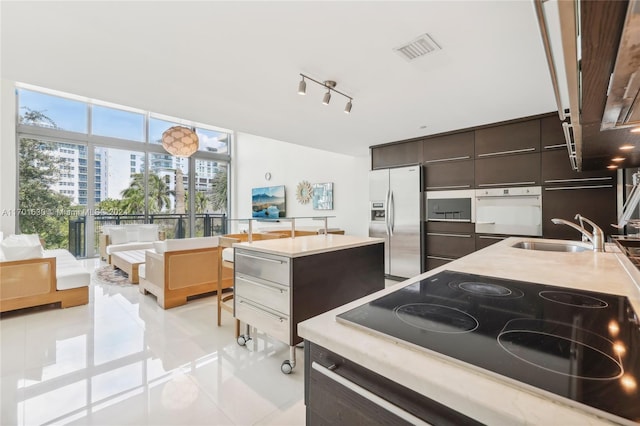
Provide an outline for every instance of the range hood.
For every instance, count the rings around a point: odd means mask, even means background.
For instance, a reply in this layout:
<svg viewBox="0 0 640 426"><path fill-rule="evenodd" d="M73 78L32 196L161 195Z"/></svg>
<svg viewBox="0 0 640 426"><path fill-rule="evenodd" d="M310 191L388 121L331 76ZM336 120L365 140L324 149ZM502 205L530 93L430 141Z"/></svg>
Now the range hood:
<svg viewBox="0 0 640 426"><path fill-rule="evenodd" d="M602 121L602 130L608 129L640 126L640 0L629 0L627 12L613 72L610 79L605 108Z"/></svg>

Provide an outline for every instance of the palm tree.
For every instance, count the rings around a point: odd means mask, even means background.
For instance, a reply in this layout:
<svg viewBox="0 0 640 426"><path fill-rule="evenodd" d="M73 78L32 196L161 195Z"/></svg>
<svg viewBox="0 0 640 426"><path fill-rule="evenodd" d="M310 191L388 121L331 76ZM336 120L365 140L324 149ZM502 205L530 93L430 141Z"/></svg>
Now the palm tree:
<svg viewBox="0 0 640 426"><path fill-rule="evenodd" d="M220 211L226 214L227 206L227 169L225 168L216 174L212 181L211 188L211 193L210 198L212 209L215 211Z"/></svg>
<svg viewBox="0 0 640 426"><path fill-rule="evenodd" d="M139 213L144 211L144 174L140 173L136 173L131 176L132 180L128 188L124 189L121 193L123 199L124 209L126 213ZM169 188L162 178L155 174L149 174L148 191L148 208L150 213L155 213L160 212L166 208L169 204ZM132 211L128 211L128 209L138 208L138 210ZM140 200L142 203L140 207Z"/></svg>

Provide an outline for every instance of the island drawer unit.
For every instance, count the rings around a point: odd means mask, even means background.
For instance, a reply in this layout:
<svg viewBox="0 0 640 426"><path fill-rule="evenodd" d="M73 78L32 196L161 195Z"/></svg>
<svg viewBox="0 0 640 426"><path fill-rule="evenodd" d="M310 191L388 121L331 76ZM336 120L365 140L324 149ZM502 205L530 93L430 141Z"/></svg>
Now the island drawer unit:
<svg viewBox="0 0 640 426"><path fill-rule="evenodd" d="M235 316L248 324L260 324L260 329L280 340L289 342L290 304L290 258L261 253L257 253L239 249L235 249L235 280L234 284Z"/></svg>
<svg viewBox="0 0 640 426"><path fill-rule="evenodd" d="M281 368L287 375L295 366L295 346L304 340L297 334L297 323L384 288L384 241L378 243L321 252L281 255L262 251L244 246L234 248L235 263L234 282L234 317L247 324L247 331L237 339L241 346L251 339L249 330L251 325L290 346L290 359L283 362ZM266 240L261 245L278 244L276 240ZM296 237L295 241L301 241L305 238L326 238L323 236L311 237Z"/></svg>

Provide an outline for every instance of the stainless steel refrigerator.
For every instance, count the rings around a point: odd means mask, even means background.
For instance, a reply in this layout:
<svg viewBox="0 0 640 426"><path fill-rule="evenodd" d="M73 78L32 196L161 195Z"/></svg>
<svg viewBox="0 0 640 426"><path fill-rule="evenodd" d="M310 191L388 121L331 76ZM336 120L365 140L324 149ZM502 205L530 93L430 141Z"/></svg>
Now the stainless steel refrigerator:
<svg viewBox="0 0 640 426"><path fill-rule="evenodd" d="M385 238L385 274L396 277L407 278L415 276L422 272L421 233L422 204L421 199L421 174L420 165L400 168L376 170L370 172L369 177L370 220L369 225L369 237Z"/></svg>

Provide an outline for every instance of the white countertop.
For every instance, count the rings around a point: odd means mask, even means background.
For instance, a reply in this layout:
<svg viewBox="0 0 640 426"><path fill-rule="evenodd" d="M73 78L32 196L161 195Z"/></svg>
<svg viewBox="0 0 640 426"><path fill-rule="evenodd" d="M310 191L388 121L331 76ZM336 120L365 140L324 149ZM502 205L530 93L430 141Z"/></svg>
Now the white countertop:
<svg viewBox="0 0 640 426"><path fill-rule="evenodd" d="M604 418L586 406L524 384L514 383L492 373L426 350L418 349L399 341L336 322L336 315L444 270L449 270L624 295L628 297L636 312L640 314L640 273L620 251L600 253L589 251L575 253L526 250L510 247L514 244L528 238L510 238L443 266L298 324L298 333L304 338L445 405L484 423L495 425L536 424L543 425L634 424L622 418ZM607 250L614 250L609 244Z"/></svg>
<svg viewBox="0 0 640 426"><path fill-rule="evenodd" d="M251 243L245 242L232 245L237 248L243 248L271 254L292 257L297 257L358 247L375 244L384 243L384 239L367 237L363 237L348 235L329 234L327 235L319 235L303 236L292 238L283 238L255 241Z"/></svg>

